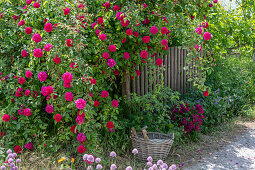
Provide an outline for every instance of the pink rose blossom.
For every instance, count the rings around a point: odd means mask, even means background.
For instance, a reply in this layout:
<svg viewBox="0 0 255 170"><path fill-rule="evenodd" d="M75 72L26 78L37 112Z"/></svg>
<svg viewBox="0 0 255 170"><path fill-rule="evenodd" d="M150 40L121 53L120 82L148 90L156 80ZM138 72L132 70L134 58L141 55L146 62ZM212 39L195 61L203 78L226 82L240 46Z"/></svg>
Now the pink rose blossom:
<svg viewBox="0 0 255 170"><path fill-rule="evenodd" d="M145 59L149 56L148 55L147 51L143 50L143 52L142 50L140 54L141 58Z"/></svg>
<svg viewBox="0 0 255 170"><path fill-rule="evenodd" d="M63 81L67 83L70 83L72 81L73 77L71 73L67 72L63 74Z"/></svg>
<svg viewBox="0 0 255 170"><path fill-rule="evenodd" d="M114 59L108 59L108 62L107 63L109 67L113 67L117 64L116 63Z"/></svg>
<svg viewBox="0 0 255 170"><path fill-rule="evenodd" d="M25 82L25 78L21 77L20 77L18 81L20 84L24 84Z"/></svg>
<svg viewBox="0 0 255 170"><path fill-rule="evenodd" d="M39 43L42 39L40 35L40 34L35 33L32 38L33 41L37 43Z"/></svg>
<svg viewBox="0 0 255 170"><path fill-rule="evenodd" d="M43 53L41 49L34 49L33 54L33 56L38 58L42 57Z"/></svg>
<svg viewBox="0 0 255 170"><path fill-rule="evenodd" d="M27 108L26 108L23 113L24 113L25 116L31 116L31 109Z"/></svg>
<svg viewBox="0 0 255 170"><path fill-rule="evenodd" d="M78 141L82 143L86 140L86 137L84 133L78 133L77 138Z"/></svg>
<svg viewBox="0 0 255 170"><path fill-rule="evenodd" d="M53 27L51 23L46 23L44 27L45 31L47 32L51 32L53 29Z"/></svg>
<svg viewBox="0 0 255 170"><path fill-rule="evenodd" d="M47 113L51 113L54 112L54 109L52 105L48 105L48 103L45 109Z"/></svg>
<svg viewBox="0 0 255 170"><path fill-rule="evenodd" d="M46 44L44 47L45 52L46 51L49 51L54 47L50 44Z"/></svg>
<svg viewBox="0 0 255 170"><path fill-rule="evenodd" d="M119 102L117 100L113 100L112 103L113 108L114 107L118 107Z"/></svg>
<svg viewBox="0 0 255 170"><path fill-rule="evenodd" d="M75 102L77 109L81 109L80 110L84 109L86 105L86 101L82 99L79 99L75 101Z"/></svg>
<svg viewBox="0 0 255 170"><path fill-rule="evenodd" d="M126 59L129 59L130 58L130 54L128 52L124 52L123 56L125 60Z"/></svg>
<svg viewBox="0 0 255 170"><path fill-rule="evenodd" d="M69 92L65 93L65 99L68 101L72 101L73 100L73 96L72 92Z"/></svg>
<svg viewBox="0 0 255 170"><path fill-rule="evenodd" d="M31 78L32 76L32 72L30 71L26 71L25 75L26 75L27 78Z"/></svg>
<svg viewBox="0 0 255 170"><path fill-rule="evenodd" d="M109 53L105 53L107 52L103 53L103 57L104 59L108 59L109 57Z"/></svg>
<svg viewBox="0 0 255 170"><path fill-rule="evenodd" d="M32 28L30 27L26 27L25 30L26 35L27 34L31 34L32 32Z"/></svg>
<svg viewBox="0 0 255 170"><path fill-rule="evenodd" d="M103 41L106 39L106 35L104 34L100 34L99 37L100 40Z"/></svg>
<svg viewBox="0 0 255 170"><path fill-rule="evenodd" d="M22 57L24 57L24 58L28 56L28 54L26 50L22 50L21 53Z"/></svg>
<svg viewBox="0 0 255 170"><path fill-rule="evenodd" d="M43 82L44 80L45 82L48 76L46 72L43 71L38 74L38 79Z"/></svg>
<svg viewBox="0 0 255 170"><path fill-rule="evenodd" d="M107 96L109 95L108 91L102 91L101 96L103 98L109 97Z"/></svg>
<svg viewBox="0 0 255 170"><path fill-rule="evenodd" d="M29 96L30 92L30 90L28 88L25 92L25 96Z"/></svg>
<svg viewBox="0 0 255 170"><path fill-rule="evenodd" d="M203 36L206 41L210 40L211 38L211 34L209 32L205 32Z"/></svg>
<svg viewBox="0 0 255 170"><path fill-rule="evenodd" d="M25 21L23 20L22 19L19 23L19 26L21 26L25 25Z"/></svg>
<svg viewBox="0 0 255 170"><path fill-rule="evenodd" d="M150 32L153 34L157 34L158 30L156 26L152 26L150 29Z"/></svg>
<svg viewBox="0 0 255 170"><path fill-rule="evenodd" d="M114 45L110 45L109 47L109 51L112 52L116 51L116 46Z"/></svg>

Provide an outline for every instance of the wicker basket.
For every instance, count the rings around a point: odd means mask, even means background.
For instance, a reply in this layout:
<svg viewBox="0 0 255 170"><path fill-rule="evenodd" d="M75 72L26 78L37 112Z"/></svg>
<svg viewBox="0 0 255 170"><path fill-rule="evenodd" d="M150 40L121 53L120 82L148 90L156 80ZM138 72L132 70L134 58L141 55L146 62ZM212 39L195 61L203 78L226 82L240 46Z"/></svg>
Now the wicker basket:
<svg viewBox="0 0 255 170"><path fill-rule="evenodd" d="M169 153L174 140L174 133L173 133L169 135L160 133L152 132L147 133L138 132L137 134L131 131L132 135L131 136L133 148L136 148L138 151L138 159L141 161L147 161L147 159L150 155L154 160L165 160ZM147 138L146 136L147 134Z"/></svg>

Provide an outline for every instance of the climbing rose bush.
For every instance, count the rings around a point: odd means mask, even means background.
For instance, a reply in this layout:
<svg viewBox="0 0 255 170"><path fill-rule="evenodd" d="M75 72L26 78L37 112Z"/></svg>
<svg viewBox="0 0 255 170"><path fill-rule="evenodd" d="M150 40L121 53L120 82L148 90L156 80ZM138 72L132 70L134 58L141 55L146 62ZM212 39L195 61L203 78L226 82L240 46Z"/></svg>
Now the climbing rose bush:
<svg viewBox="0 0 255 170"><path fill-rule="evenodd" d="M115 2L106 2L100 0L96 2L88 1L81 2L73 1L50 1L44 2L38 1L14 2L5 6L13 8L13 12L5 11L1 20L1 25L7 25L8 28L18 40L15 45L7 45L16 50L5 53L5 57L11 55L8 70L1 67L1 77L0 85L5 95L4 100L6 104L1 111L6 140L6 144L12 147L19 145L24 149L30 151L37 149L50 149L51 143L54 151L58 150L63 144L76 140L78 134L84 133L86 137L73 143L76 153L92 152L100 141L99 132L106 133L112 133L122 123L117 120L118 109L121 95L115 92L117 79L139 76L140 70L136 69L137 65L158 67L162 66L163 61L159 58L155 61L155 52L167 53L168 45L171 41L171 30L172 26L170 22L171 17L167 15L168 9L164 7L164 3L156 3L148 1L133 3L129 1ZM54 141L49 141L49 137L53 137Z"/></svg>

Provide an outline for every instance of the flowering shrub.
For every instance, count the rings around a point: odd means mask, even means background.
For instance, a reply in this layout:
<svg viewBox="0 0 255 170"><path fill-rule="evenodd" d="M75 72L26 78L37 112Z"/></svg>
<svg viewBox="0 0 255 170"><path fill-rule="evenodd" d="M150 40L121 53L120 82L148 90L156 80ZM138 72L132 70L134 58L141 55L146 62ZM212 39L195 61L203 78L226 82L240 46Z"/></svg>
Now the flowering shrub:
<svg viewBox="0 0 255 170"><path fill-rule="evenodd" d="M203 123L203 119L206 117L203 115L204 111L202 105L196 104L198 105L192 106L191 106L187 104L178 106L176 106L170 113L171 120L178 126L183 126L184 128L184 133L191 134L197 131L200 131Z"/></svg>

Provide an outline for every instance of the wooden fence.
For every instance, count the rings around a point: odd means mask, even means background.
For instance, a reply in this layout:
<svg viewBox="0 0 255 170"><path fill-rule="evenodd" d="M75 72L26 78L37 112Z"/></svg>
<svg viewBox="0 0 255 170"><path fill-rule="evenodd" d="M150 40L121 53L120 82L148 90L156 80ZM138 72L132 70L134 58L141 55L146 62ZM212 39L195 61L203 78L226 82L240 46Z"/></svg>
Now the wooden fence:
<svg viewBox="0 0 255 170"><path fill-rule="evenodd" d="M160 56L160 54L158 54L154 57L155 59L159 57L161 57L163 61L163 67L158 67L155 69L151 69L149 70L146 65L143 68L138 66L138 68L141 72L140 76L137 77L133 80L131 80L131 93L135 93L139 96L142 96L148 92L150 92L154 89L156 85L162 81L164 82L164 86L172 87L170 88L175 91L179 91L181 93L185 93L187 89L191 87L191 83L187 81L189 77L195 76L197 69L193 67L194 63L193 62L188 66L193 69L192 70L192 74L188 75L184 69L184 66L187 66L186 62L185 64L185 59L187 55L187 50L183 49L180 47L170 47L168 50L168 55Z"/></svg>

